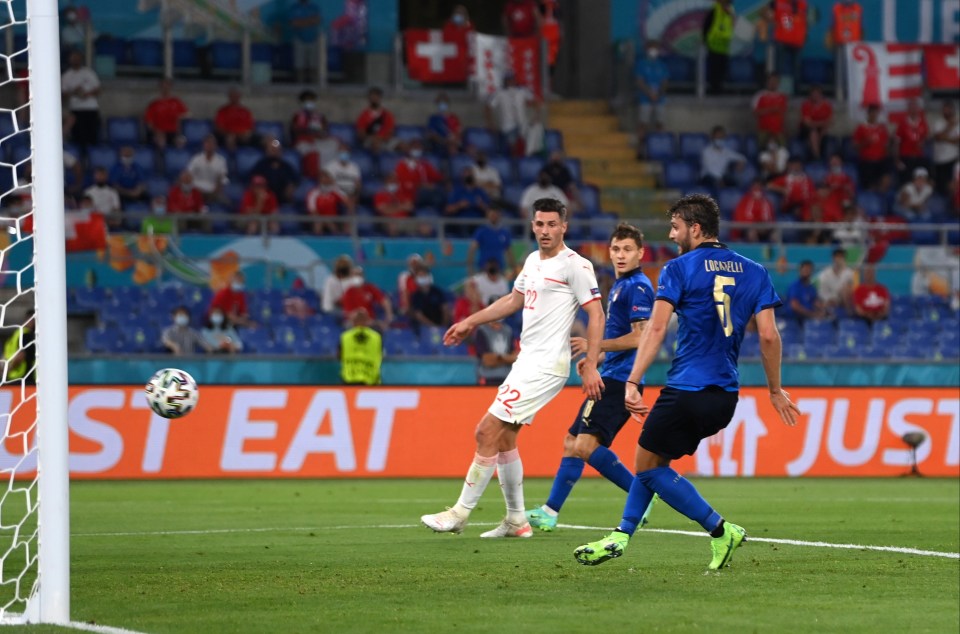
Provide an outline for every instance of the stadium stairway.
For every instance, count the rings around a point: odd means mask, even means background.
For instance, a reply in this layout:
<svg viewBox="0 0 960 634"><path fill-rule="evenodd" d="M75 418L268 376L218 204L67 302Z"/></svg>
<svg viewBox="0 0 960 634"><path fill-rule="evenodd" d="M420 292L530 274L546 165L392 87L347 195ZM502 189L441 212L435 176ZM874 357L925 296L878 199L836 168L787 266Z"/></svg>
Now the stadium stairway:
<svg viewBox="0 0 960 634"><path fill-rule="evenodd" d="M606 212L613 212L628 218L641 218L660 213L665 207L663 192L656 190L658 164L637 162L632 144L632 134L620 130L618 117L604 100L568 100L549 103L549 126L562 132L566 154L581 159L583 181L601 188L601 208Z"/></svg>

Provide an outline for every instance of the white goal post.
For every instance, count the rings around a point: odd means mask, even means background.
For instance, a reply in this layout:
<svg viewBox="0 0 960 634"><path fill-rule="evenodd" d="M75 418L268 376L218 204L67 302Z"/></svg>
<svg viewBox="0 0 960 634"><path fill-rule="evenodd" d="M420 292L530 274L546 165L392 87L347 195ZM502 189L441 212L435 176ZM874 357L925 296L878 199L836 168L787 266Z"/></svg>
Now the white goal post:
<svg viewBox="0 0 960 634"><path fill-rule="evenodd" d="M0 115L10 121L0 140L0 158L13 185L0 193L0 204L6 212L12 199L28 201L5 229L9 237L0 253L0 274L8 287L16 285L12 296L4 295L0 318L5 342L17 332L5 355L33 346L37 364L21 377L4 359L2 378L6 410L0 410L4 461L0 473L6 482L6 492L0 486L0 535L4 541L0 550L0 622L69 623L70 609L69 546L69 488L67 394L67 349L63 167L58 0L0 0L0 31L4 31L7 56L0 88L17 95L17 107L0 109ZM35 338L27 343L17 309L35 309ZM32 244L31 263L18 269L11 254L14 249L29 250ZM28 59L26 77L21 76L23 60ZM26 175L32 173L32 184L25 182ZM36 391L28 385L35 379Z"/></svg>

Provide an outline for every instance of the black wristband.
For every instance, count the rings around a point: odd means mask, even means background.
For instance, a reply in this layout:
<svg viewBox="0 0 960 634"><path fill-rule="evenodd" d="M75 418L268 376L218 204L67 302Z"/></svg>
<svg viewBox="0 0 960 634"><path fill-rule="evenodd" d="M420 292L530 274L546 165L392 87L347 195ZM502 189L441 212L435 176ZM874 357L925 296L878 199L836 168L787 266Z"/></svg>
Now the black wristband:
<svg viewBox="0 0 960 634"><path fill-rule="evenodd" d="M633 381L627 380L626 383L629 383L634 385L639 388L640 383Z"/></svg>

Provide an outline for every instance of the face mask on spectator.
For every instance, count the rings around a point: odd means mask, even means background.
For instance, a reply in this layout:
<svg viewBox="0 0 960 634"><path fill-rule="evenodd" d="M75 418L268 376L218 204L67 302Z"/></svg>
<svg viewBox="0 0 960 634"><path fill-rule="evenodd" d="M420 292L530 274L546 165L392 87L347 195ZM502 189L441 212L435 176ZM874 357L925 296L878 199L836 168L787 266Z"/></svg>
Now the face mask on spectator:
<svg viewBox="0 0 960 634"><path fill-rule="evenodd" d="M316 107L316 102L311 100L308 100L303 102L303 108L311 111L315 109Z"/></svg>
<svg viewBox="0 0 960 634"><path fill-rule="evenodd" d="M166 206L163 204L154 204L152 207L152 212L157 215L164 215L166 212Z"/></svg>
<svg viewBox="0 0 960 634"><path fill-rule="evenodd" d="M655 48L650 48L647 50L647 54L648 58L652 59L656 59L659 55L659 50Z"/></svg>
<svg viewBox="0 0 960 634"><path fill-rule="evenodd" d="M445 112L448 110L449 106L447 102L439 102L437 105L439 111L441 112Z"/></svg>
<svg viewBox="0 0 960 634"><path fill-rule="evenodd" d="M181 183L181 187L182 191L187 192L191 192L193 188L193 184L191 183Z"/></svg>
<svg viewBox="0 0 960 634"><path fill-rule="evenodd" d="M831 172L835 174L839 174L843 172L843 170L842 166L836 165L835 166L831 166Z"/></svg>
<svg viewBox="0 0 960 634"><path fill-rule="evenodd" d="M339 153L339 158L341 161L345 163L349 161L350 157L350 153L346 151L343 151Z"/></svg>
<svg viewBox="0 0 960 634"><path fill-rule="evenodd" d="M417 275L416 280L417 285L423 287L427 287L431 285L433 280L432 275L427 274L425 275Z"/></svg>
<svg viewBox="0 0 960 634"><path fill-rule="evenodd" d="M243 283L241 282L235 281L231 283L231 289L234 291L238 292L243 291L245 287Z"/></svg>
<svg viewBox="0 0 960 634"><path fill-rule="evenodd" d="M423 153L421 149L411 149L410 152L410 157L414 159L418 159L421 158Z"/></svg>
<svg viewBox="0 0 960 634"><path fill-rule="evenodd" d="M397 192L399 187L397 183L388 183L386 186L386 190L390 193L394 193Z"/></svg>
<svg viewBox="0 0 960 634"><path fill-rule="evenodd" d="M462 25L466 23L466 17L461 14L457 13L452 16L452 20L454 24L458 25Z"/></svg>
<svg viewBox="0 0 960 634"><path fill-rule="evenodd" d="M187 326L189 323L189 319L188 315L182 313L178 313L174 318L175 324L178 326Z"/></svg>
<svg viewBox="0 0 960 634"><path fill-rule="evenodd" d="M224 315L220 313L213 313L210 318L212 324L216 326L222 325L224 321Z"/></svg>
<svg viewBox="0 0 960 634"><path fill-rule="evenodd" d="M713 143L716 148L722 148L724 144L724 142L723 138L715 138L714 140L713 138Z"/></svg>
<svg viewBox="0 0 960 634"><path fill-rule="evenodd" d="M129 166L133 164L133 157L126 156L122 156L120 159L121 163L125 166Z"/></svg>

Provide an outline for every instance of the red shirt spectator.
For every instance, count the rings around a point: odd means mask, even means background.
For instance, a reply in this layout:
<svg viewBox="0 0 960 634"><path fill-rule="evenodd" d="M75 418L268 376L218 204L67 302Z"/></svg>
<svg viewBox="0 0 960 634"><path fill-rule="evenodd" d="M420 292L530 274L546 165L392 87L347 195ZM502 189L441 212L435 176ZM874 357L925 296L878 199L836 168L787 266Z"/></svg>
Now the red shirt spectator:
<svg viewBox="0 0 960 634"><path fill-rule="evenodd" d="M395 173L400 190L414 199L421 186L439 184L443 179L442 174L429 162L420 157L417 150L413 149L405 159L397 163Z"/></svg>
<svg viewBox="0 0 960 634"><path fill-rule="evenodd" d="M864 268L862 283L855 288L853 295L853 303L856 314L869 320L882 319L889 313L891 298L889 291L885 285L876 282L872 268Z"/></svg>
<svg viewBox="0 0 960 634"><path fill-rule="evenodd" d="M457 5L454 10L451 16L445 23L443 27L443 40L456 42L460 45L466 46L469 35L475 28L470 18L466 8L462 5Z"/></svg>
<svg viewBox="0 0 960 634"><path fill-rule="evenodd" d="M381 290L371 283L365 281L360 284L352 287L345 291L341 300L344 315L350 315L357 310L365 310L371 318L375 318L375 310L377 305L381 305L385 302L386 296Z"/></svg>
<svg viewBox="0 0 960 634"><path fill-rule="evenodd" d="M182 175L180 181L171 186L167 195L167 213L200 213L204 209L206 204L201 192L193 186L192 177L187 173L188 178Z"/></svg>
<svg viewBox="0 0 960 634"><path fill-rule="evenodd" d="M290 127L293 144L296 146L302 143L312 143L318 138L319 134L328 130L328 121L324 114L317 110L316 93L307 89L300 94L301 108L292 116Z"/></svg>
<svg viewBox="0 0 960 634"><path fill-rule="evenodd" d="M148 128L156 132L171 134L179 132L181 119L189 113L188 109L182 100L170 94L171 86L170 80L163 79L160 86L160 96L149 103L144 114L144 120Z"/></svg>
<svg viewBox="0 0 960 634"><path fill-rule="evenodd" d="M389 182L384 189L376 193L374 197L374 208L378 215L389 217L410 217L414 206L414 200L412 196L399 188L398 184L394 182L392 189Z"/></svg>
<svg viewBox="0 0 960 634"><path fill-rule="evenodd" d="M246 316L248 313L246 292L243 290L234 290L230 284L216 292L212 299L208 310L208 314L214 310L219 309L226 315L233 315Z"/></svg>
<svg viewBox="0 0 960 634"><path fill-rule="evenodd" d="M771 75L768 79L766 88L757 93L753 99L752 108L757 118L757 127L760 132L782 137L785 129L785 120L788 104L787 95L778 91L779 79L776 75Z"/></svg>
<svg viewBox="0 0 960 634"><path fill-rule="evenodd" d="M888 148L890 136L886 125L880 122L863 122L855 129L852 139L858 150L858 155L861 160L868 161L882 161L888 157Z"/></svg>
<svg viewBox="0 0 960 634"><path fill-rule="evenodd" d="M318 186L309 192L306 199L306 209L308 213L320 216L337 216L340 212L340 205L346 204L346 197L334 186Z"/></svg>
<svg viewBox="0 0 960 634"><path fill-rule="evenodd" d="M537 5L534 0L508 0L504 7L502 15L503 25L508 37L531 37L537 34L540 17Z"/></svg>
<svg viewBox="0 0 960 634"><path fill-rule="evenodd" d="M897 124L895 134L898 144L898 155L902 158L924 158L924 145L929 133L929 129L924 114L921 110L916 116L907 115L901 118Z"/></svg>
<svg viewBox="0 0 960 634"><path fill-rule="evenodd" d="M373 140L374 149L379 149L379 144L390 141L393 137L395 129L395 118L391 111L382 106L382 91L378 88L372 88L368 93L368 107L361 112L355 124L358 135L366 145L369 139Z"/></svg>
<svg viewBox="0 0 960 634"><path fill-rule="evenodd" d="M229 96L229 102L217 110L214 120L215 127L220 133L241 136L249 134L254 130L255 122L252 112L240 103L240 91L230 91Z"/></svg>
<svg viewBox="0 0 960 634"><path fill-rule="evenodd" d="M734 222L755 223L767 223L775 221L775 213L772 202L764 195L762 183L756 182L743 196L738 203L734 211L733 218ZM746 234L751 241L756 241L756 231L745 232L741 230L736 230L732 232L734 239L741 239Z"/></svg>
<svg viewBox="0 0 960 634"><path fill-rule="evenodd" d="M841 195L830 189L826 184L822 184L810 201L809 205L802 209L800 213L800 219L804 221L809 221L813 220L810 210L813 206L818 206L821 211L821 215L817 220L823 222L839 222L843 219L844 213L843 201L846 199Z"/></svg>
<svg viewBox="0 0 960 634"><path fill-rule="evenodd" d="M803 212L815 195L815 187L813 182L803 170L802 163L796 160L792 160L789 165L787 173L775 179L769 184L769 188L780 193L783 197L781 208L785 213Z"/></svg>
<svg viewBox="0 0 960 634"><path fill-rule="evenodd" d="M855 194L855 184L853 178L846 172L843 169L842 159L838 156L833 156L830 161L830 170L824 179L824 181L830 189L832 194L838 196L841 200L852 200Z"/></svg>
<svg viewBox="0 0 960 634"><path fill-rule="evenodd" d="M801 120L805 125L809 124L823 126L828 124L832 118L833 114L832 104L827 99L821 99L817 101L810 99L806 99L801 106Z"/></svg>
<svg viewBox="0 0 960 634"><path fill-rule="evenodd" d="M241 201L240 210L240 214L253 214L270 215L276 213L278 206L278 201L274 193L268 188L266 179L262 176L254 176L251 181L251 185L244 193Z"/></svg>

